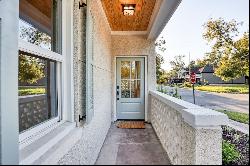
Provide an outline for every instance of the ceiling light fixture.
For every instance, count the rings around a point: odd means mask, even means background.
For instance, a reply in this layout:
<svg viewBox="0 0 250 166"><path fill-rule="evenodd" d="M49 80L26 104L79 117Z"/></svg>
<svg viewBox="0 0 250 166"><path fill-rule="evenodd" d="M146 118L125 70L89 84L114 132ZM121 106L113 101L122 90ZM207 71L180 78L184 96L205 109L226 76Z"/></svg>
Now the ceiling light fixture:
<svg viewBox="0 0 250 166"><path fill-rule="evenodd" d="M133 16L135 13L136 4L124 4L122 5L123 13L125 16Z"/></svg>

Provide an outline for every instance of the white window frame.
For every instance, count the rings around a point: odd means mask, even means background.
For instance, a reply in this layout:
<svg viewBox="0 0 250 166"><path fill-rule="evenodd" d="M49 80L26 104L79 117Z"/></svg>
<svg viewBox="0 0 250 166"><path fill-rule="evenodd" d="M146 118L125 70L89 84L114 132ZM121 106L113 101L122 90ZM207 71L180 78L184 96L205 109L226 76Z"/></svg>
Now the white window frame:
<svg viewBox="0 0 250 166"><path fill-rule="evenodd" d="M41 58L45 58L51 60L56 61L56 84L57 100L58 116L48 120L29 129L20 134L19 135L19 144L20 144L19 148L20 150L49 132L60 124L66 121L62 117L62 93L63 95L62 89L63 91L62 84L63 80L62 79L63 71L62 66L64 66L64 62L65 56L62 55L64 54L59 54L55 52L48 50L34 44L32 44L28 42L21 39L19 39L18 45L19 51L22 51L29 54L35 55ZM63 18L63 5L65 5L65 0L62 0L62 13L61 17ZM61 27L63 24L64 20L62 19ZM62 39L63 41L63 31L62 33Z"/></svg>

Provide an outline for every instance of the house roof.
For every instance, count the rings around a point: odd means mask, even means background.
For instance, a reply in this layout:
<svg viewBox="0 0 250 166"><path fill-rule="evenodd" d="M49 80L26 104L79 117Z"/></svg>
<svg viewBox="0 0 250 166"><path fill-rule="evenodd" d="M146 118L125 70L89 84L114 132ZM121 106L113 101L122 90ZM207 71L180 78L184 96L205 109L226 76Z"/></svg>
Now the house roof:
<svg viewBox="0 0 250 166"><path fill-rule="evenodd" d="M206 67L201 68L200 72L203 73L214 73L214 69L213 65L207 64L209 65L204 66Z"/></svg>
<svg viewBox="0 0 250 166"><path fill-rule="evenodd" d="M201 74L201 70L200 72L201 68L197 67L193 67L192 69L191 67L191 73L193 73L193 72L197 74ZM187 68L185 69L188 74L190 69L188 68Z"/></svg>

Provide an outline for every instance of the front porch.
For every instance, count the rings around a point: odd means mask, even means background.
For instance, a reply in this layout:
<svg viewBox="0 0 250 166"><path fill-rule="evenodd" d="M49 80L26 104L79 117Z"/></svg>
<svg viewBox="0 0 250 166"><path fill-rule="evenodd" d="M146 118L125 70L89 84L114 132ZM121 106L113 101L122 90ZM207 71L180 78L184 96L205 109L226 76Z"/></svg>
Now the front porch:
<svg viewBox="0 0 250 166"><path fill-rule="evenodd" d="M56 164L70 165L117 164L222 164L222 139L221 125L227 124L227 117L223 114L194 105L160 93L156 91L156 54L155 41L181 2L181 0L128 0L134 8L134 13L124 12L127 1L119 0L110 1L106 0L47 0L47 5L55 15L51 15L42 10L38 0L1 0L0 20L12 20L2 22L1 50L0 111L0 138L1 144L0 164L25 164L29 165ZM46 60L44 64L46 80L44 86L45 94L39 97L29 96L24 97L28 104L22 101L18 94L18 59L23 54L30 58L38 58L38 62ZM49 47L45 48L39 45L18 38L19 20L25 20L34 27L38 27L37 31L50 37ZM124 130L116 129L112 124L122 117L123 120L128 117L132 119L136 112L140 112L139 117L148 123L146 130ZM117 65L117 57L122 58L129 58L129 64L127 68L130 73L123 78L123 74L117 75L117 70L122 70L122 65ZM50 28L41 26L38 13L43 16L48 14L47 19ZM33 7L32 13L25 3ZM47 118L42 118L40 113L44 113ZM128 81L123 84L118 84L119 81ZM25 15L19 19L19 13ZM118 101L124 104L120 108ZM19 1L22 6L18 11ZM118 115L125 112L127 116ZM134 66L134 62L141 62ZM142 60L132 59L136 57ZM133 105L125 105L132 102ZM11 45L7 43L16 43Z"/></svg>
<svg viewBox="0 0 250 166"><path fill-rule="evenodd" d="M98 158L95 164L98 165L169 165L171 164L166 152L164 150L154 130L150 124L146 124L146 129L121 129L117 128L115 123L113 123L110 129L106 139L100 153Z"/></svg>

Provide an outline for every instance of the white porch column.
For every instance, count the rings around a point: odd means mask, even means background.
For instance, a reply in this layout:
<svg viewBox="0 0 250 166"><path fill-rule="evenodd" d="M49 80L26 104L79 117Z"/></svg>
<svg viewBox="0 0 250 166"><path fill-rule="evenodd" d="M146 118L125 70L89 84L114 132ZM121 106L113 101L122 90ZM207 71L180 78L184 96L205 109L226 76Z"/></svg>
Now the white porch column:
<svg viewBox="0 0 250 166"><path fill-rule="evenodd" d="M19 159L18 155L19 153L18 142L19 138L18 119L18 31L19 9L19 0L0 0L0 164L4 165L11 164L19 164Z"/></svg>

